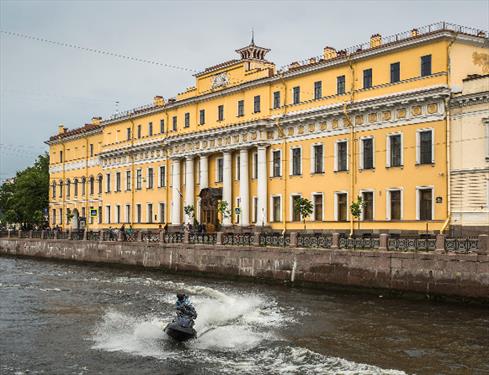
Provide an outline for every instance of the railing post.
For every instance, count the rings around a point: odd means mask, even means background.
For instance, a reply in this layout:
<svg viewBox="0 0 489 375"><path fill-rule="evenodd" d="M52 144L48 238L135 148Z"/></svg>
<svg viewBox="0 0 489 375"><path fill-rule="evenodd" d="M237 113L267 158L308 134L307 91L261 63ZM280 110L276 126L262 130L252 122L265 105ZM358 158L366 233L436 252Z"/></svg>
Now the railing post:
<svg viewBox="0 0 489 375"><path fill-rule="evenodd" d="M142 242L143 236L143 230L139 230L137 234L137 242Z"/></svg>
<svg viewBox="0 0 489 375"><path fill-rule="evenodd" d="M32 239L33 237L33 230L30 230L29 233L29 239Z"/></svg>
<svg viewBox="0 0 489 375"><path fill-rule="evenodd" d="M68 230L68 238L69 240L73 240L73 232L71 228Z"/></svg>
<svg viewBox="0 0 489 375"><path fill-rule="evenodd" d="M290 235L290 242L289 247L297 247L298 241L298 232L291 232Z"/></svg>
<svg viewBox="0 0 489 375"><path fill-rule="evenodd" d="M165 231L161 230L163 231L160 231L159 236L159 241L160 243L164 243L165 241Z"/></svg>
<svg viewBox="0 0 489 375"><path fill-rule="evenodd" d="M42 230L40 236L40 237L42 240L46 239L46 230Z"/></svg>
<svg viewBox="0 0 489 375"><path fill-rule="evenodd" d="M83 239L85 242L88 238L88 230L86 229L84 229L83 235Z"/></svg>
<svg viewBox="0 0 489 375"><path fill-rule="evenodd" d="M254 232L253 235L254 235L253 237L253 241L252 245L258 247L260 246L260 232Z"/></svg>
<svg viewBox="0 0 489 375"><path fill-rule="evenodd" d="M332 238L332 242L331 249L338 249L339 247L339 242L340 234L338 233L333 233Z"/></svg>
<svg viewBox="0 0 489 375"><path fill-rule="evenodd" d="M437 234L436 236L435 249L435 253L444 253L445 251L445 235L443 234Z"/></svg>
<svg viewBox="0 0 489 375"><path fill-rule="evenodd" d="M20 238L22 237L22 230L18 230L17 234L19 239Z"/></svg>
<svg viewBox="0 0 489 375"><path fill-rule="evenodd" d="M54 230L53 239L57 240L59 237L59 232L58 230Z"/></svg>
<svg viewBox="0 0 489 375"><path fill-rule="evenodd" d="M216 238L215 245L222 245L223 243L222 232L220 231L216 231L215 234L216 234Z"/></svg>
<svg viewBox="0 0 489 375"><path fill-rule="evenodd" d="M189 244L189 240L190 234L188 230L186 228L184 231L183 243L185 244Z"/></svg>
<svg viewBox="0 0 489 375"><path fill-rule="evenodd" d="M489 255L489 236L485 234L482 234L478 236L478 248L477 253L480 255Z"/></svg>
<svg viewBox="0 0 489 375"><path fill-rule="evenodd" d="M98 232L100 233L99 237L99 241L104 241L105 237L104 239L105 235L105 231L102 229Z"/></svg>
<svg viewBox="0 0 489 375"><path fill-rule="evenodd" d="M123 240L123 233L120 229L117 233L117 240L118 242L122 242Z"/></svg>
<svg viewBox="0 0 489 375"><path fill-rule="evenodd" d="M13 230L9 229L7 231L7 238L11 238L12 234L11 236L12 231Z"/></svg>
<svg viewBox="0 0 489 375"><path fill-rule="evenodd" d="M381 233L379 237L379 251L387 251L388 249L388 241L389 235L385 233Z"/></svg>

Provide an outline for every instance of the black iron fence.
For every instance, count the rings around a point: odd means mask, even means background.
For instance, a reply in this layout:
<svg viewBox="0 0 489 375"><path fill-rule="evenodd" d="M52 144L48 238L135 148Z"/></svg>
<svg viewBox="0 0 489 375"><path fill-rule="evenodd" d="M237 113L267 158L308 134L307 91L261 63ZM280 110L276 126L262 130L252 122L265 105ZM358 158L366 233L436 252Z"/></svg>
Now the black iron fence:
<svg viewBox="0 0 489 375"><path fill-rule="evenodd" d="M320 233L298 233L297 240L297 247L314 248L331 248L333 239L332 235L328 234Z"/></svg>
<svg viewBox="0 0 489 375"><path fill-rule="evenodd" d="M215 233L189 233L189 243L194 244L216 244L217 238L217 234Z"/></svg>
<svg viewBox="0 0 489 375"><path fill-rule="evenodd" d="M248 246L250 246L254 244L254 234L250 232L245 232L241 233L223 233L222 236L222 244L225 245Z"/></svg>
<svg viewBox="0 0 489 375"><path fill-rule="evenodd" d="M479 242L478 238L445 238L445 246L446 251L461 253L465 253L476 252L479 247Z"/></svg>
<svg viewBox="0 0 489 375"><path fill-rule="evenodd" d="M389 238L387 242L388 250L397 251L434 251L436 248L436 238Z"/></svg>
<svg viewBox="0 0 489 375"><path fill-rule="evenodd" d="M270 232L262 232L259 236L259 245L262 246L272 246L281 247L290 246L290 233Z"/></svg>

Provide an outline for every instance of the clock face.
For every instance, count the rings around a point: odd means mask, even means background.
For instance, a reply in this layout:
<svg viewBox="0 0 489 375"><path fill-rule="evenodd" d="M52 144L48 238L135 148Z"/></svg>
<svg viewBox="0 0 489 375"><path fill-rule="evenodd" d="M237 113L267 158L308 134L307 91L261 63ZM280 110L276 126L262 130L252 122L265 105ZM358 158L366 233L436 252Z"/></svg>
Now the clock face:
<svg viewBox="0 0 489 375"><path fill-rule="evenodd" d="M228 76L226 72L222 72L224 73L217 74L217 75L213 77L212 86L212 88L215 88L225 86L228 84Z"/></svg>

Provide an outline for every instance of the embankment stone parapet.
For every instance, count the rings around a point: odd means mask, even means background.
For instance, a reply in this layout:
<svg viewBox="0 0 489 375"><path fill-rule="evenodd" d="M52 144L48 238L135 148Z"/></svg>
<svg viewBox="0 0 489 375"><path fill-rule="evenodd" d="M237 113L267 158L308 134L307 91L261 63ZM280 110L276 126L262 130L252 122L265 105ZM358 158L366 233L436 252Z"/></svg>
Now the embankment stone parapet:
<svg viewBox="0 0 489 375"><path fill-rule="evenodd" d="M0 243L0 254L75 261L132 265L168 270L175 272L197 272L231 277L236 276L305 284L325 285L330 284L352 287L379 288L403 292L415 292L434 296L439 295L474 299L489 301L489 254L472 254L405 252L370 250L310 249L295 248L177 244L168 244L144 242L75 241L67 240L52 240L21 238L1 238Z"/></svg>

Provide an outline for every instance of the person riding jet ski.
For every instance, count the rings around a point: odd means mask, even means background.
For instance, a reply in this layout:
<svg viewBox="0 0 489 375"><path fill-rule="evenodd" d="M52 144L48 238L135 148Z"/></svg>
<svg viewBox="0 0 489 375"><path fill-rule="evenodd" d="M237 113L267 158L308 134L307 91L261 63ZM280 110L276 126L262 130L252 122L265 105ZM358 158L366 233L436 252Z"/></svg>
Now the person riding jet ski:
<svg viewBox="0 0 489 375"><path fill-rule="evenodd" d="M198 318L195 309L191 303L189 298L183 293L177 293L177 301L175 306L177 310L177 317L170 323L165 327L164 331L171 337L178 341L184 341L196 337L197 333L193 327L194 325L194 319Z"/></svg>
<svg viewBox="0 0 489 375"><path fill-rule="evenodd" d="M189 297L185 295L185 293L181 292L177 293L177 299L175 307L176 307L177 311L177 315L181 317L186 318L191 321L191 325L192 327L194 323L194 319L198 318L197 317L197 314L195 309L190 301Z"/></svg>

